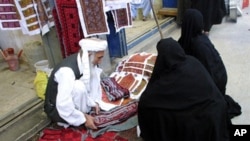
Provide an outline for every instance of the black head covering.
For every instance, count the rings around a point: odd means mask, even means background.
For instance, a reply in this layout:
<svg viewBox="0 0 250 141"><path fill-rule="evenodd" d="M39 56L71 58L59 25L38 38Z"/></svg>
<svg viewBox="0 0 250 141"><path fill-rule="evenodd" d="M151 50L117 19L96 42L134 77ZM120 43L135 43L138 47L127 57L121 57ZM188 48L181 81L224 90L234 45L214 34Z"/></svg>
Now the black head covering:
<svg viewBox="0 0 250 141"><path fill-rule="evenodd" d="M186 59L184 50L178 47L174 47L177 46L179 46L179 44L171 38L167 39L161 40L157 43L157 51L159 52L155 63L153 72L154 72L151 77L150 83L160 78L162 74L163 74L175 69L177 65L178 64Z"/></svg>
<svg viewBox="0 0 250 141"><path fill-rule="evenodd" d="M201 13L197 10L193 9L187 9L184 16L184 20L182 26L182 31L181 36L178 42L179 42L182 47L185 51L185 53L194 57L200 61L209 73L216 85L219 89L222 95L225 96L227 102L229 106L228 112L229 110L230 117L233 117L241 114L241 108L238 103L233 100L230 96L226 95L227 73L225 66L221 57L219 53L209 38L205 35L201 33L202 31L202 23L203 21Z"/></svg>
<svg viewBox="0 0 250 141"><path fill-rule="evenodd" d="M180 41L178 41L185 51L186 52L188 51L191 45L192 38L202 34L203 30L203 17L200 11L199 11L195 9L187 9L184 14L183 19L183 21L181 27L181 36L179 40Z"/></svg>
<svg viewBox="0 0 250 141"><path fill-rule="evenodd" d="M157 47L158 54L153 72L146 89L142 94L139 100L138 111L138 119L142 138L146 141L151 141L156 140L163 141L167 140L172 141L225 141L228 139L227 128L228 123L226 111L226 104L222 96L208 73L200 62L193 57L185 55L184 51L177 42L171 38L163 39L158 42Z"/></svg>
<svg viewBox="0 0 250 141"><path fill-rule="evenodd" d="M197 9L198 10L202 13L203 17L204 25L204 31L210 31L210 30L214 24L219 24L223 21L222 20L226 13L226 9L225 0L190 0L192 1L191 8ZM229 1L226 2L229 3Z"/></svg>
<svg viewBox="0 0 250 141"><path fill-rule="evenodd" d="M168 39L163 39L158 42L157 47L158 54L153 71L153 72L146 89L143 93L141 97L143 105L145 106L162 108L171 109L175 109L187 107L207 100L212 98L211 96L212 94L215 98L219 92L209 74L198 60L190 56L186 56L184 51L178 43L178 42L170 38L166 38ZM191 101L186 100L190 99Z"/></svg>

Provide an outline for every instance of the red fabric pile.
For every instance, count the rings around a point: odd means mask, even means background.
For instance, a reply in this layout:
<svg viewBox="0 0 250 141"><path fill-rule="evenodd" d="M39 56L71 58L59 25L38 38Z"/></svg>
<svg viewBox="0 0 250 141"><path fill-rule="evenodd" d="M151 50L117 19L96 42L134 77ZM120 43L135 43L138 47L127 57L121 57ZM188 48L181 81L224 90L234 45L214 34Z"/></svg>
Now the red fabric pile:
<svg viewBox="0 0 250 141"><path fill-rule="evenodd" d="M41 136L38 141L128 141L128 140L120 136L115 132L106 132L103 134L95 138L93 138L88 134L86 129L82 128L69 128L63 129L65 128L59 129L57 129L45 128L42 132Z"/></svg>

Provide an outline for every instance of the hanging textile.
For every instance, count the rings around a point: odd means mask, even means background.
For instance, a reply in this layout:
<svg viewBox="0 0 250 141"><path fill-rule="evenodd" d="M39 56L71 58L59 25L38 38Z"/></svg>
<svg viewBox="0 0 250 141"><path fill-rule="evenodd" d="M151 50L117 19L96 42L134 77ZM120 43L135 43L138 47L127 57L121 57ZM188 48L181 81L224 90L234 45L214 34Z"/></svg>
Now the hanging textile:
<svg viewBox="0 0 250 141"><path fill-rule="evenodd" d="M130 6L129 4L130 0L123 0L125 1L119 0L101 0L97 1L89 0L76 0L78 11L79 16L83 33L85 37L93 36L97 35L110 34L110 32L107 21L107 17L106 13L107 11L111 11L115 22L116 32L119 32L122 28L131 27L132 25L132 20L130 12Z"/></svg>
<svg viewBox="0 0 250 141"><path fill-rule="evenodd" d="M49 4L48 0L33 0L37 5L36 7L35 5L36 14L39 22L40 28L42 35L47 34L45 33L49 32L49 29L55 25L54 20L52 15L52 11Z"/></svg>
<svg viewBox="0 0 250 141"><path fill-rule="evenodd" d="M132 0L105 0L105 10L107 11L111 11L114 20L116 31L117 32L119 32L121 29L129 27L132 27L132 19L131 15L130 2L131 4Z"/></svg>
<svg viewBox="0 0 250 141"><path fill-rule="evenodd" d="M53 11L53 15L55 19L57 32L61 44L61 48L62 54L64 58L70 55L79 51L80 47L78 43L84 36L83 37L82 32L80 24L80 20L78 14L76 2L75 0L55 0L56 7L56 11Z"/></svg>
<svg viewBox="0 0 250 141"><path fill-rule="evenodd" d="M53 20L49 6L48 0L14 0L16 1L10 0L1 0L0 3L0 29L3 30L22 30L23 34L33 35L42 33L42 35L46 34L49 30L50 27L54 26L54 24Z"/></svg>
<svg viewBox="0 0 250 141"><path fill-rule="evenodd" d="M20 16L18 14L13 0L0 0L0 29L3 30L19 30L21 29L20 24Z"/></svg>
<svg viewBox="0 0 250 141"><path fill-rule="evenodd" d="M76 0L78 11L80 19L83 32L85 37L96 35L107 34L109 34L109 30L108 26L107 19L104 9L104 0L92 1L94 0Z"/></svg>
<svg viewBox="0 0 250 141"><path fill-rule="evenodd" d="M130 4L128 3L127 2L126 7L119 9L113 10L111 11L113 16L114 21L116 30L116 32L119 32L121 29L129 27L132 27L132 19L131 15Z"/></svg>
<svg viewBox="0 0 250 141"><path fill-rule="evenodd" d="M16 7L21 18L20 23L22 31L25 34L33 35L41 33L40 32L39 22L38 20L35 9L36 4L31 0L16 0L15 3Z"/></svg>
<svg viewBox="0 0 250 141"><path fill-rule="evenodd" d="M129 0L100 0L96 1L90 0L56 0L51 3L53 10L53 15L56 27L57 32L60 42L63 59L64 58L78 51L80 48L78 43L80 39L92 36L103 35L110 34L110 29L109 24L107 20L107 11L112 11L112 16L114 20L115 32L119 32L121 29L132 26L132 19L130 15L130 9Z"/></svg>

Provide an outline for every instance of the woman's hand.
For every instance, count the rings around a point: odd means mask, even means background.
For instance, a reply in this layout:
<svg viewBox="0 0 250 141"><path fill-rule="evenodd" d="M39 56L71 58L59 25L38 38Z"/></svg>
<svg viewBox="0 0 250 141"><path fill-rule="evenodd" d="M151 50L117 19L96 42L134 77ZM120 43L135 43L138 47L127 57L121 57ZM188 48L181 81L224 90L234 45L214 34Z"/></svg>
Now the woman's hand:
<svg viewBox="0 0 250 141"><path fill-rule="evenodd" d="M93 129L97 129L97 128L94 123L94 117L91 116L87 114L84 114L86 119L85 126L87 128Z"/></svg>

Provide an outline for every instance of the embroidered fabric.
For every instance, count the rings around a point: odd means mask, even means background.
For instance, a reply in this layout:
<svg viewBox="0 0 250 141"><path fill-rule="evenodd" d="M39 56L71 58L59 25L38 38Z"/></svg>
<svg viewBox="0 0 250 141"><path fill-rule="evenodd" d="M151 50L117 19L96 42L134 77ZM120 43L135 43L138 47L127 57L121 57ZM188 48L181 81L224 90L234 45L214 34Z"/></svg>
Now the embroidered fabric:
<svg viewBox="0 0 250 141"><path fill-rule="evenodd" d="M114 78L110 77L107 77L101 80L101 84L105 91L107 95L109 100L111 101L115 101L120 99L123 98L128 98L129 96L129 91L128 89L123 87L117 83L117 82Z"/></svg>
<svg viewBox="0 0 250 141"><path fill-rule="evenodd" d="M116 107L112 109L109 111L101 111L98 115L93 111L90 112L90 116L91 114L95 119L95 124L98 128L105 127L109 125L112 125L120 123L128 119L134 115L137 114L138 103L139 102L135 100L125 105Z"/></svg>
<svg viewBox="0 0 250 141"><path fill-rule="evenodd" d="M153 70L154 64L157 56L158 55L149 53L141 52L143 53L138 53L131 55L128 59L121 61L116 68L116 71L121 72L130 72L138 74L143 76L148 77L150 78Z"/></svg>

